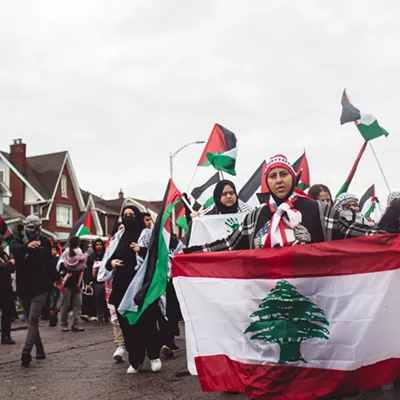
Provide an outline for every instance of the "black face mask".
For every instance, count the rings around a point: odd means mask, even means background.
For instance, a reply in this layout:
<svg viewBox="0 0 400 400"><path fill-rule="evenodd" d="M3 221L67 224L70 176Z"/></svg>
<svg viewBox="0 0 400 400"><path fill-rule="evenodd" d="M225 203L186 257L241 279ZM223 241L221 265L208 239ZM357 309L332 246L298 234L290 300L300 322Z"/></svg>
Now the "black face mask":
<svg viewBox="0 0 400 400"><path fill-rule="evenodd" d="M135 227L136 222L136 218L135 215L123 215L122 220L123 223L125 227L125 229L129 231L130 230Z"/></svg>

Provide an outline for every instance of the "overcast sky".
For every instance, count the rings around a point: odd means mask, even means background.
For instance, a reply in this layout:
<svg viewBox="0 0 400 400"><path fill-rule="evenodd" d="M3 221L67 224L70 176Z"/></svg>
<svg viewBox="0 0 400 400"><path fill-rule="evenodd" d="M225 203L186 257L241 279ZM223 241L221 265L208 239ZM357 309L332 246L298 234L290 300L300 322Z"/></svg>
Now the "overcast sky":
<svg viewBox="0 0 400 400"><path fill-rule="evenodd" d="M216 121L237 134L239 148L236 181L239 190L263 159L282 152L293 162L306 147L313 183L326 183L335 193L344 181L363 142L362 138L353 124L339 126L341 93L345 86L354 104L363 111L372 112L391 135L387 138L378 138L373 144L392 189L400 189L398 173L400 140L397 111L400 101L400 2L396 0L376 1L307 1L166 0L116 1L2 1L0 15L0 149L8 151L13 138L24 138L30 155L69 150L81 187L108 198L116 197L121 187L126 195L147 199L162 198L169 174L169 152L191 141L207 139ZM378 195L386 197L387 189L369 148L350 189L360 195L372 184L376 182ZM184 150L174 160L174 178L182 192L188 188L203 146L197 145ZM215 172L210 167L199 170L193 184L201 184Z"/></svg>

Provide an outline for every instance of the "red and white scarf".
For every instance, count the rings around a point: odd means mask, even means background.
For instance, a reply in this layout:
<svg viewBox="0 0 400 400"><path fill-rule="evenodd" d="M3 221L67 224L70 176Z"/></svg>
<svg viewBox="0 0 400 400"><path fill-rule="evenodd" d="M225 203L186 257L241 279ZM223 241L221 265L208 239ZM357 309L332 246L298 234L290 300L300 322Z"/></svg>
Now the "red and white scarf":
<svg viewBox="0 0 400 400"><path fill-rule="evenodd" d="M294 242L293 230L302 223L302 213L294 208L293 204L298 198L297 194L294 191L289 198L278 206L277 205L271 196L267 204L273 214L270 226L264 245L265 248L283 247L289 245ZM291 233L291 235L287 234Z"/></svg>

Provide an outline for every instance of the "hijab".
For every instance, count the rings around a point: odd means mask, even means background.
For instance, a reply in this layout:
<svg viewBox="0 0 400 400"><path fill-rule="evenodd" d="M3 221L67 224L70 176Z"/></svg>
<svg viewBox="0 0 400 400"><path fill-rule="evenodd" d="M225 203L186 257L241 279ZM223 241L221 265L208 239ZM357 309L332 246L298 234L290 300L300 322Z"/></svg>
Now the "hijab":
<svg viewBox="0 0 400 400"><path fill-rule="evenodd" d="M224 179L218 182L214 190L214 192L213 196L217 213L224 214L238 213L238 200L236 188L232 181ZM236 203L229 207L222 204L221 199L222 194L226 185L232 186L231 187L234 192L236 196Z"/></svg>
<svg viewBox="0 0 400 400"><path fill-rule="evenodd" d="M123 208L122 215L122 223L125 228L124 233L121 240L127 240L131 242L137 242L142 231L145 227L142 214L138 208L131 205L129 205ZM124 211L128 209L132 210L135 214L130 216L124 215Z"/></svg>
<svg viewBox="0 0 400 400"><path fill-rule="evenodd" d="M347 192L340 194L336 199L333 206L336 210L340 212L344 211L344 206L348 203L352 201L359 203L359 199L354 194Z"/></svg>

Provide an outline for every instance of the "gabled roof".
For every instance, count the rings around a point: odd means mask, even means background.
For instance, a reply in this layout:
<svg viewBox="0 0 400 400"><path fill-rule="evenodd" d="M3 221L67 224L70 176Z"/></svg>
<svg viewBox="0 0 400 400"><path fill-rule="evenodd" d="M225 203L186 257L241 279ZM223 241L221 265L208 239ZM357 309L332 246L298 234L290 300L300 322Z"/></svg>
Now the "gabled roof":
<svg viewBox="0 0 400 400"><path fill-rule="evenodd" d="M24 220L25 218L25 216L13 208L6 204L3 204L4 209L2 210L4 211L2 216L6 222L10 221L11 220Z"/></svg>
<svg viewBox="0 0 400 400"><path fill-rule="evenodd" d="M27 157L27 174L26 176L29 181L42 196L47 199L50 199L53 195L54 190L58 182L58 179L64 164L67 153L68 152L65 151L61 152L29 157Z"/></svg>

